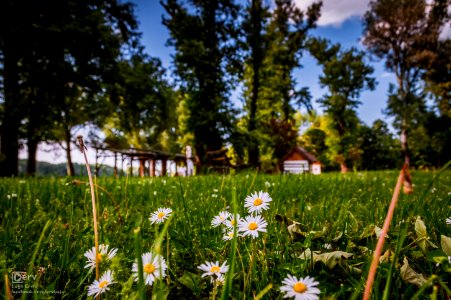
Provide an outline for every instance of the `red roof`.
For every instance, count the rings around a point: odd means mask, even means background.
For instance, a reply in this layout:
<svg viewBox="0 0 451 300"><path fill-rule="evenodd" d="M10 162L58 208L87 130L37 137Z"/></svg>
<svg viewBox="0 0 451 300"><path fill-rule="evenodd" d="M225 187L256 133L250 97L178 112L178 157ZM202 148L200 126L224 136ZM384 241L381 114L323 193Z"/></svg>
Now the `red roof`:
<svg viewBox="0 0 451 300"><path fill-rule="evenodd" d="M288 158L292 158L294 153L296 153L298 154L310 163L319 163L319 160L313 155L303 148L299 146L296 146L284 157L283 161L287 160Z"/></svg>

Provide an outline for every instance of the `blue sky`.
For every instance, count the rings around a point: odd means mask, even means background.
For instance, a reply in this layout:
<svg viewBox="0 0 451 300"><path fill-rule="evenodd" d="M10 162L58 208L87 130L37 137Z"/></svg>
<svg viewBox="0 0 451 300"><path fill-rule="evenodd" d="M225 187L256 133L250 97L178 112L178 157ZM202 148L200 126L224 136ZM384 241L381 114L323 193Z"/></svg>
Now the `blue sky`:
<svg viewBox="0 0 451 300"><path fill-rule="evenodd" d="M363 30L361 17L365 10L368 0L324 0L322 15L319 21L319 26L311 32L312 35L326 38L336 43L340 43L346 49L354 46L362 50L366 49L359 43ZM166 45L169 34L168 30L162 23L162 15L166 13L158 0L131 0L136 4L135 11L139 24L139 29L142 33L142 42L148 54L160 58L163 65L169 72L173 72L171 55L175 49ZM374 57L371 61L368 55L368 60L375 69L374 76L378 83L374 91L366 91L361 94L362 105L357 110L359 116L367 125L371 125L375 119L387 119L382 112L386 104L388 86L390 82L394 82L394 76L384 70L383 62L378 62ZM322 111L315 100L321 97L327 91L319 86L319 79L321 69L310 55L306 52L301 62L303 68L295 71L294 75L299 85L309 87L314 100L313 104L315 109ZM301 7L305 7L311 0L299 2ZM239 101L235 92L233 98L238 105Z"/></svg>

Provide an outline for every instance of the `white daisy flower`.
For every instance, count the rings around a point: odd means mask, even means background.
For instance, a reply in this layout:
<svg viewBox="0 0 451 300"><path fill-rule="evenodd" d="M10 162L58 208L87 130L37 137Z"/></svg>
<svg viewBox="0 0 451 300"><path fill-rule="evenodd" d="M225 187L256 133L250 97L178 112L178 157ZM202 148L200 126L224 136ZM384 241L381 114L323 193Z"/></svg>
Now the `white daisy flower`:
<svg viewBox="0 0 451 300"><path fill-rule="evenodd" d="M250 235L254 238L258 237L258 232L266 232L266 226L268 225L267 223L261 216L257 215L258 216L248 216L243 220L240 221L238 227L239 225L238 232L242 232L242 236L245 236Z"/></svg>
<svg viewBox="0 0 451 300"><path fill-rule="evenodd" d="M214 280L212 276L211 279L212 283L217 284L215 285L220 286L224 285L225 280L225 276L223 274L219 274L217 278L215 279Z"/></svg>
<svg viewBox="0 0 451 300"><path fill-rule="evenodd" d="M238 214L236 214L236 218L235 219L233 214L230 214L228 220L226 220L225 225L230 228L234 228L235 224L237 224L238 225L241 219L240 220L240 215Z"/></svg>
<svg viewBox="0 0 451 300"><path fill-rule="evenodd" d="M218 261L214 262L216 263L210 262L206 262L206 263L199 266L197 268L205 272L202 276L203 277L216 275L218 279L220 276L228 271L228 266L226 265L226 261L221 265L220 266Z"/></svg>
<svg viewBox="0 0 451 300"><path fill-rule="evenodd" d="M249 213L254 213L254 212L258 214L263 210L265 210L269 209L269 204L272 200L268 193L260 191L250 195L245 198L245 204L244 206L248 209Z"/></svg>
<svg viewBox="0 0 451 300"><path fill-rule="evenodd" d="M112 271L108 270L100 277L100 279L99 280L95 280L88 288L88 296L94 296L94 298L110 289L109 286L110 285L115 283L113 278Z"/></svg>
<svg viewBox="0 0 451 300"><path fill-rule="evenodd" d="M109 251L108 252L109 245L106 245L103 244L99 245L99 251L97 254L97 256L99 263L104 259L110 260L116 255L118 250L117 248L113 248ZM94 268L96 265L96 252L95 247L92 247L92 249L87 251L84 255L87 259L87 263L84 268Z"/></svg>
<svg viewBox="0 0 451 300"><path fill-rule="evenodd" d="M167 219L170 215L172 213L172 209L168 208L159 208L158 210L151 214L150 218L148 219L150 220L152 224L159 223L163 223L165 219Z"/></svg>
<svg viewBox="0 0 451 300"><path fill-rule="evenodd" d="M226 211L221 211L218 216L215 216L211 222L211 225L214 227L216 227L222 224L225 224L230 215L230 213Z"/></svg>
<svg viewBox="0 0 451 300"><path fill-rule="evenodd" d="M446 223L447 225L451 225L451 217L446 219Z"/></svg>
<svg viewBox="0 0 451 300"><path fill-rule="evenodd" d="M329 250L331 250L332 249L332 245L328 243L325 243L324 245L324 249Z"/></svg>
<svg viewBox="0 0 451 300"><path fill-rule="evenodd" d="M151 286L156 279L161 277L162 278L166 276L165 272L167 268L166 262L162 256L158 254L150 253L152 252L147 252L142 255L142 259L144 276L144 280L145 284ZM133 276L135 279L135 281L138 281L139 274L138 273L138 264L135 262L132 267Z"/></svg>
<svg viewBox="0 0 451 300"><path fill-rule="evenodd" d="M286 293L284 298L289 298L287 297L295 298L295 300L314 300L319 299L320 290L316 287L319 283L312 278L308 276L304 278L300 278L299 281L295 276L287 275L289 276L282 281L283 286L280 287L280 291Z"/></svg>
<svg viewBox="0 0 451 300"><path fill-rule="evenodd" d="M232 240L234 236L234 230L232 229L233 230L228 230L224 232L224 235L222 239L226 241L228 240ZM238 237L241 235L237 233L237 237Z"/></svg>

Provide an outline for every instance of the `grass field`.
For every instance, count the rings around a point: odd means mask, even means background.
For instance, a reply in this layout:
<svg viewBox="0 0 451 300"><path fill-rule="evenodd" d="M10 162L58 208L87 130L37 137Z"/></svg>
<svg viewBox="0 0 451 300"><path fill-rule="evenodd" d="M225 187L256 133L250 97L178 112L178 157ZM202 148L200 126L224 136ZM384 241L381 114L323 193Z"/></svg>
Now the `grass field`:
<svg viewBox="0 0 451 300"><path fill-rule="evenodd" d="M397 178L398 172L370 172L347 174L325 174L318 176L265 175L252 173L226 176L216 175L181 178L98 178L97 185L99 232L99 243L118 249L117 255L110 261L102 260L100 266L101 274L108 269L113 271L115 282L101 298L139 298L140 285L132 277L132 266L139 252L157 251L163 256L168 267L165 278L145 287L144 293L149 297L176 299L195 299L220 298L225 287L213 285L197 267L207 261L228 262L232 296L236 299L282 299L284 295L279 289L287 275L315 277L323 299L342 299L361 298L377 237L378 227L382 226ZM83 254L94 246L91 199L86 177L75 180L66 178L0 179L0 259L2 296L9 294L4 281L8 278L12 294L29 292L28 297L76 299L86 298L89 285L95 280L95 272L85 268L86 260ZM384 257L379 266L372 295L373 299L391 299L430 298L443 299L449 290L451 271L446 237L451 236L451 226L444 221L451 216L451 172L445 171L436 178L437 172L416 172L412 174L414 193L410 195L401 194L384 248ZM237 211L242 217L248 215L244 207L244 199L254 191L266 191L272 198L269 209L261 214L268 224L266 233L260 233L258 238L239 237L229 241L223 240L223 229L211 227L211 220L222 210L233 212L235 198ZM151 225L149 216L161 206L173 209L173 217L166 221L167 233L163 229L164 225ZM11 275L15 272L27 272L28 280L17 283ZM157 236L164 238L161 247L154 248Z"/></svg>

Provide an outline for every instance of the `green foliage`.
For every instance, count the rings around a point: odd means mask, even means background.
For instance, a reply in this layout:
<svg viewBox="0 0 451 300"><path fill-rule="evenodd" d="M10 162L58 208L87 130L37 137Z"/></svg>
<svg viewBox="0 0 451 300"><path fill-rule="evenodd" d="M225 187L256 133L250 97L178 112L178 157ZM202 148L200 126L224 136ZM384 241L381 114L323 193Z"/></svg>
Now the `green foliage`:
<svg viewBox="0 0 451 300"><path fill-rule="evenodd" d="M165 71L159 59L148 57L142 54L133 56L128 60L123 60L118 63L118 77L116 83L110 87L109 112L107 121L104 129L106 133L106 142L111 142L108 146L113 147L117 145L123 148L133 147L138 148L149 148L170 151L179 150L175 143L175 130L177 123L176 112L174 108L176 101L176 95L164 77ZM174 140L173 145L169 140Z"/></svg>
<svg viewBox="0 0 451 300"><path fill-rule="evenodd" d="M385 170L398 168L402 165L400 154L401 149L399 143L392 135L388 128L387 124L383 121L378 119L374 121L371 127L369 127L361 123L358 128L358 133L359 147L362 152L358 166L364 170Z"/></svg>
<svg viewBox="0 0 451 300"><path fill-rule="evenodd" d="M319 17L320 3L314 3L303 12L290 0L275 1L275 9L270 14L268 8L260 1L253 0L247 8L247 13L243 22L243 29L246 42L244 46L245 53L244 76L245 122L246 126L242 136L247 137L248 162L253 166L260 166L262 170L276 169L281 159L291 148L295 143L295 137L291 136L292 132L297 130L294 120L294 112L302 106L311 109L311 97L307 88L297 89L293 71L301 66L300 61L309 31L315 27L316 21ZM281 147L287 147L284 151ZM287 129L286 134L283 128Z"/></svg>
<svg viewBox="0 0 451 300"><path fill-rule="evenodd" d="M428 3L424 0L403 1L393 0L374 0L370 2L370 7L365 15L364 22L365 29L363 41L367 48L378 57L384 59L387 70L394 72L397 79L397 90L392 85L389 91L390 95L386 113L395 117L395 127L401 132L401 144L406 163L410 164L409 131L415 128L417 123L421 121L421 116L424 111L425 104L423 95L420 95L421 88L419 80L426 70L436 61L440 51L438 46L441 29L449 18L446 8L446 1L439 0ZM433 78L434 71L430 71L430 87L437 87ZM436 92L441 109L447 109L441 105L441 87Z"/></svg>
<svg viewBox="0 0 451 300"><path fill-rule="evenodd" d="M236 20L238 8L233 2L228 0L214 1L205 0L192 2L189 9L176 0L169 0L162 3L167 13L163 20L163 24L168 28L171 36L169 43L176 48L175 60L176 72L179 77L183 93L187 93L186 104L189 111L187 125L194 138L194 147L200 163L204 162L206 152L222 148L224 140L233 131L234 117L234 112L227 97L234 79L238 64L236 58L236 42L233 42L237 35Z"/></svg>
<svg viewBox="0 0 451 300"><path fill-rule="evenodd" d="M364 62L364 52L358 50L354 48L346 51L340 51L340 45L331 45L327 40L321 39L311 39L309 42L309 49L312 54L318 61L322 65L323 73L320 77L320 84L324 87L328 87L329 93L317 101L325 108L325 111L330 118L332 127L337 134L336 144L332 144L330 150L335 153L332 154L333 160L342 165L342 171L346 170L348 161L354 162L358 159L360 155L356 140L356 135L358 120L355 110L361 102L359 99L361 92L366 89L373 90L375 87L375 79L370 76L374 72L373 68Z"/></svg>

